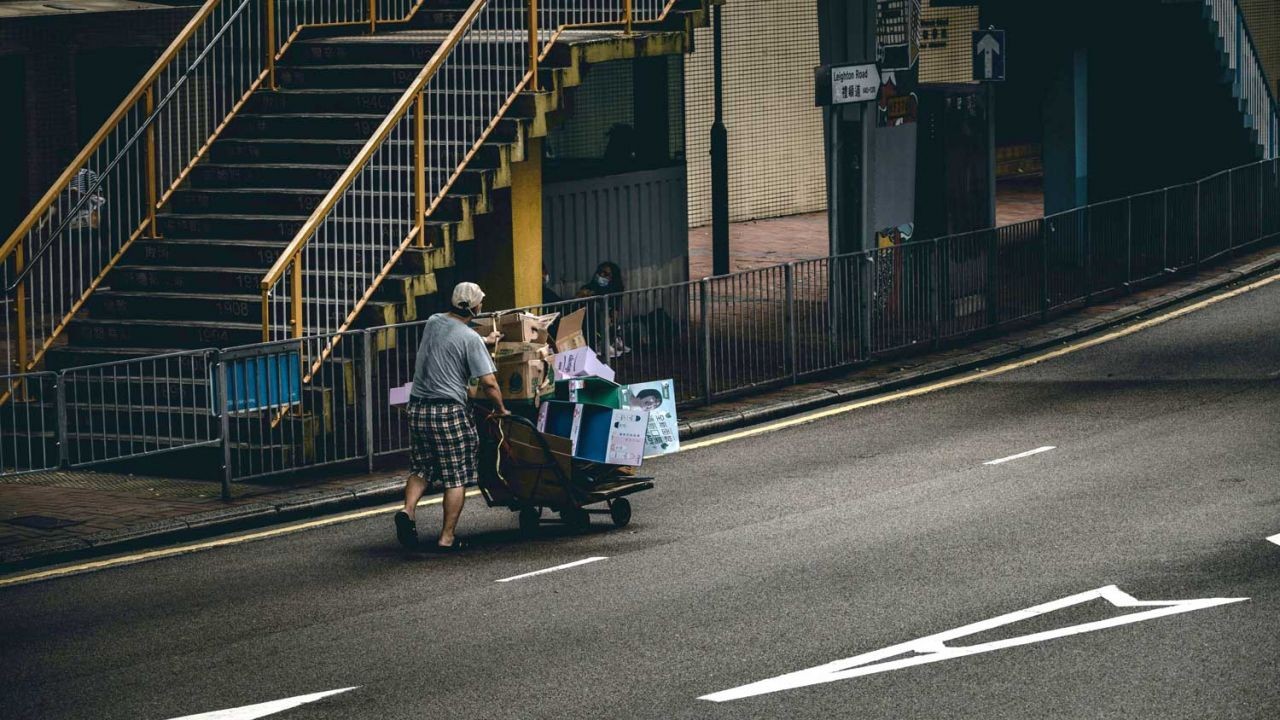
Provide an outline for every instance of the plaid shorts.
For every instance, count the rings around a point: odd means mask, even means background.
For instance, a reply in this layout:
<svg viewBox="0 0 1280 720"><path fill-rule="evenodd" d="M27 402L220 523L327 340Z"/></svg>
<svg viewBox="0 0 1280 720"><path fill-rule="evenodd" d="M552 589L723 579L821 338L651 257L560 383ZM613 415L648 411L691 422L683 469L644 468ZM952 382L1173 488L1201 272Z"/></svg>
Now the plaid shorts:
<svg viewBox="0 0 1280 720"><path fill-rule="evenodd" d="M454 403L424 402L414 399L408 407L411 442L411 474L424 478L429 486L439 481L445 488L458 488L477 480L477 466L478 434L468 407Z"/></svg>

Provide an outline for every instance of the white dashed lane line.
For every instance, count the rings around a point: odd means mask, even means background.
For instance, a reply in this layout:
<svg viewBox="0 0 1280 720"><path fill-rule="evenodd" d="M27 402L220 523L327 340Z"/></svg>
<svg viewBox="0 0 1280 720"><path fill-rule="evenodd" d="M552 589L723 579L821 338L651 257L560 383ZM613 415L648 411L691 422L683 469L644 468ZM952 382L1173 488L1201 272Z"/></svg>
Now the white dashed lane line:
<svg viewBox="0 0 1280 720"><path fill-rule="evenodd" d="M1038 448L1002 458L985 462L984 465L997 465L1056 449L1056 446L1043 446Z"/></svg>
<svg viewBox="0 0 1280 720"><path fill-rule="evenodd" d="M495 582L504 583L558 571L607 559L607 557L601 556L599 557L591 557L581 560L557 566L510 577L497 580Z"/></svg>

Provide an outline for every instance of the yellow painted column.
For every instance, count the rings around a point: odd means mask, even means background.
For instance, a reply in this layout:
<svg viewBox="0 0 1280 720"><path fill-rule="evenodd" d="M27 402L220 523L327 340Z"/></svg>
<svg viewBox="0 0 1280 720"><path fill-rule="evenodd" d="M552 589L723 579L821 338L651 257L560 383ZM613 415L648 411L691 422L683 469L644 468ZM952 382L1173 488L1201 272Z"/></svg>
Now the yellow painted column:
<svg viewBox="0 0 1280 720"><path fill-rule="evenodd" d="M542 298L543 217L542 138L527 138L525 161L512 164L511 209L511 236L510 285L515 307L540 303Z"/></svg>

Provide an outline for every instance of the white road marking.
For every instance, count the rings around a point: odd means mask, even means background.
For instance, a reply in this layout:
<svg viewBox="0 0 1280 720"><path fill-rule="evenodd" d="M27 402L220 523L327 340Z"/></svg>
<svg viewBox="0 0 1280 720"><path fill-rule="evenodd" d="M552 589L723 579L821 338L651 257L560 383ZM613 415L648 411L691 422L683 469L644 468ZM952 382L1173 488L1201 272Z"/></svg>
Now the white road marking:
<svg viewBox="0 0 1280 720"><path fill-rule="evenodd" d="M996 465L1056 449L1056 446L1043 446L1038 448L1010 456L982 463L985 465Z"/></svg>
<svg viewBox="0 0 1280 720"><path fill-rule="evenodd" d="M1280 545L1280 534L1276 534L1267 538L1268 541L1278 545Z"/></svg>
<svg viewBox="0 0 1280 720"><path fill-rule="evenodd" d="M1174 601L1140 601L1111 585L933 635L812 668L703 696L698 699L721 702L858 677L1049 640L1242 601L1249 598L1220 598ZM947 647L946 642L1091 601L1102 598L1121 608L1150 607L1154 609L1029 635L963 647ZM889 659L904 655L912 656L893 660Z"/></svg>
<svg viewBox="0 0 1280 720"><path fill-rule="evenodd" d="M326 697L354 690L357 686L305 695L253 705L210 712L176 718L171 720L252 720L274 714L322 699Z"/></svg>
<svg viewBox="0 0 1280 720"><path fill-rule="evenodd" d="M581 560L553 567L502 579L497 580L494 582L508 582L525 578L544 574L579 566L607 559L607 556L599 556L597 557L591 557Z"/></svg>

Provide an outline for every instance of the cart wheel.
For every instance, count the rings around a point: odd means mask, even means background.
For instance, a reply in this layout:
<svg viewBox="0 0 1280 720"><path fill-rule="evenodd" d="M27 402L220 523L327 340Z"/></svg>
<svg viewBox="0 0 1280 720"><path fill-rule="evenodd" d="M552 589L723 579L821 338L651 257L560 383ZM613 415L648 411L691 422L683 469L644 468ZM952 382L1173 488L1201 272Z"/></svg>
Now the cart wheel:
<svg viewBox="0 0 1280 720"><path fill-rule="evenodd" d="M632 511L630 502L625 498L619 498L610 503L610 514L615 526L619 528L625 527L631 521Z"/></svg>
<svg viewBox="0 0 1280 720"><path fill-rule="evenodd" d="M590 516L588 512L580 508L566 508L560 512L561 518L569 529L576 531L582 531L588 529L590 525Z"/></svg>
<svg viewBox="0 0 1280 720"><path fill-rule="evenodd" d="M541 514L541 508L527 507L520 510L519 515L519 527L522 533L531 534L535 532L539 527Z"/></svg>

